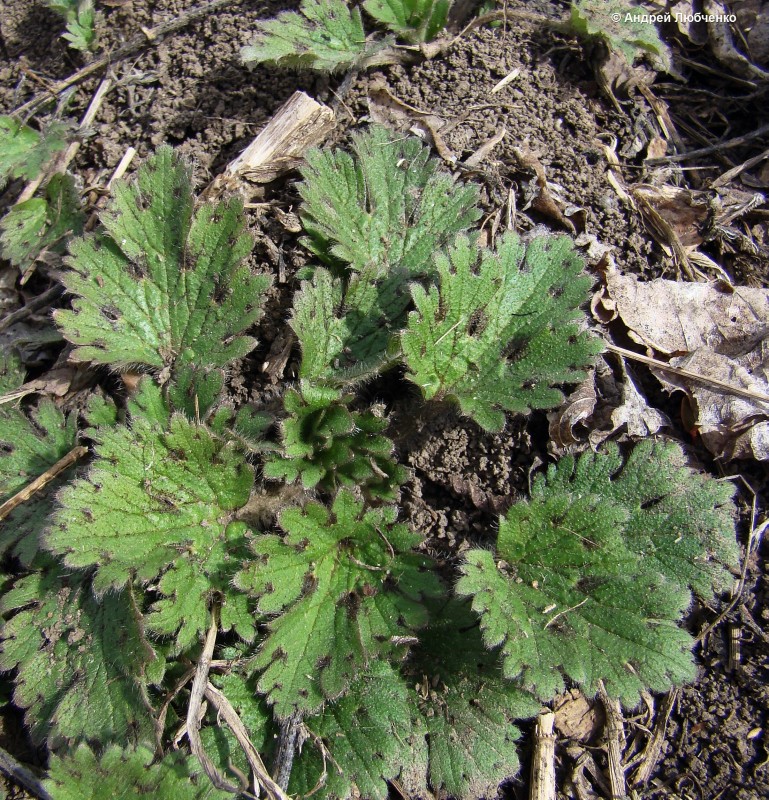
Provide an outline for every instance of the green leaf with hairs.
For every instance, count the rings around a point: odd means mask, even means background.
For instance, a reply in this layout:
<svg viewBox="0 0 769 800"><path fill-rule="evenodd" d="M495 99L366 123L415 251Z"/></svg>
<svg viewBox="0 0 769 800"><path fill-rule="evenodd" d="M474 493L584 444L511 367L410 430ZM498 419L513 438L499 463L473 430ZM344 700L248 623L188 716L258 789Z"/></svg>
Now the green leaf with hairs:
<svg viewBox="0 0 769 800"><path fill-rule="evenodd" d="M344 0L302 0L298 13L294 11L283 12L274 19L259 22L259 32L253 43L241 49L241 58L246 65L265 63L281 67L308 68L324 72L333 72L349 68L361 59L366 52L366 40L359 9L350 7Z"/></svg>
<svg viewBox="0 0 769 800"><path fill-rule="evenodd" d="M47 780L42 785L55 800L132 800L140 796L150 797L154 800L225 800L233 797L231 793L215 789L210 780L203 772L198 761L179 752L172 752L158 760L154 751L147 747L125 748L112 744L99 757L85 744L80 744L77 748L61 756L52 754Z"/></svg>
<svg viewBox="0 0 769 800"><path fill-rule="evenodd" d="M6 406L0 407L0 503L5 502L41 475L72 450L76 443L77 414L70 414L67 418L50 399L45 398L27 411ZM53 495L72 474L69 469L16 508L7 518L0 522L0 553L9 552L27 566L31 564L39 550L39 539L53 506ZM24 373L14 372L12 364L8 382L20 385Z"/></svg>
<svg viewBox="0 0 769 800"><path fill-rule="evenodd" d="M404 640L425 621L421 597L440 592L428 558L411 551L420 538L401 524L395 524L395 510L391 507L366 510L348 491L339 492L330 512L320 504L310 503L303 509L289 508L281 513L279 522L286 536L262 535L251 543L256 558L234 577L236 586L258 597L258 611L273 616L268 635L251 666L264 670L258 685L280 717L290 716L294 711L315 712L326 700L338 698L347 690L352 680L375 660L386 656L397 658Z"/></svg>
<svg viewBox="0 0 769 800"><path fill-rule="evenodd" d="M450 9L452 4L451 0L365 0L363 7L374 19L383 24L407 43L416 44L432 41L445 27Z"/></svg>
<svg viewBox="0 0 769 800"><path fill-rule="evenodd" d="M294 764L289 791L293 794L307 796L318 784L325 770L328 776L323 787L325 797L343 800L353 796L384 800L388 797L388 781L399 775L406 750L406 743L412 731L411 710L409 703L409 688L393 666L386 661L376 661L354 680L345 696L325 706L321 714L305 719L305 725L318 738L306 741ZM333 761L324 762L324 757L316 743L319 739L324 742Z"/></svg>
<svg viewBox="0 0 769 800"><path fill-rule="evenodd" d="M473 609L480 615L485 643L490 647L501 646L504 675L547 700L564 689L563 675L594 694L603 680L608 692L632 706L645 688L660 691L693 678L692 637L677 624L692 601L690 587L710 591L728 584L727 566L737 565L731 485L707 480L687 467L678 445L648 440L637 446L624 464L615 445L598 454L587 453L577 461L567 456L534 483L531 501L515 504L501 520L495 555L483 549L466 552L457 594L473 597Z"/></svg>
<svg viewBox="0 0 769 800"><path fill-rule="evenodd" d="M246 554L246 524L234 520L235 512L247 503L253 482L253 471L236 445L180 414L170 414L155 400L159 390L144 388L132 408L131 427L119 426L91 430L96 458L87 474L66 487L59 496L60 506L45 537L45 546L72 568L94 568L94 588L101 594L135 578L144 583L159 579L157 589L161 596L147 617L147 625L158 632L176 636L177 651L190 645L208 626L207 606L215 593L223 594L222 629L233 628L246 639L253 638L255 622L246 611L245 602L230 586L230 578Z"/></svg>
<svg viewBox="0 0 769 800"><path fill-rule="evenodd" d="M242 263L251 251L252 241L246 231L240 200L194 206L191 169L170 147L162 147L140 168L136 182L118 182L110 207L100 216L105 231L73 242L70 247L69 269L61 279L75 298L72 310L59 310L54 315L65 337L77 346L72 357L120 367L138 364L161 372L161 379L186 367L222 367L251 351L256 340L242 334L260 317L262 298L270 282L267 276L254 275Z"/></svg>
<svg viewBox="0 0 769 800"><path fill-rule="evenodd" d="M526 244L517 235L511 233L502 238L496 251L481 250L464 236L444 254L436 256L439 285L426 289L417 283L411 287L416 310L410 313L401 341L409 379L419 386L426 399L444 398L456 401L462 411L487 430L500 430L504 423L504 411L519 413L558 405L564 397L554 384L580 381L593 358L602 348L599 341L580 330L579 322L584 316L578 307L586 302L591 280L582 274L582 263L568 237L538 236Z"/></svg>
<svg viewBox="0 0 769 800"><path fill-rule="evenodd" d="M477 187L462 185L442 170L419 140L397 136L383 128L376 128L353 137L352 154L341 151L315 151L308 154L300 190L304 202L300 212L307 235L305 244L330 266L330 272L318 269L295 299L292 323L303 350L301 377L344 382L346 374L351 377L378 369L387 358L387 346L404 323L411 300L408 283L433 274L432 256L478 220Z"/></svg>
<svg viewBox="0 0 769 800"><path fill-rule="evenodd" d="M38 132L27 125L22 125L13 116L1 115L0 120L0 185L4 184L6 180L20 178L27 181L35 180L54 156L67 147L70 128L68 124L56 120Z"/></svg>
<svg viewBox="0 0 769 800"><path fill-rule="evenodd" d="M662 40L654 22L641 17L649 16L650 12L642 7L622 0L575 0L571 6L570 24L575 33L585 37L601 40L613 51L621 54L631 67L639 57L646 54L657 69L667 72L672 72L672 57L670 49Z"/></svg>
<svg viewBox="0 0 769 800"><path fill-rule="evenodd" d="M18 669L13 699L17 706L25 710L25 719L36 742L47 741L51 748L59 741L85 738L101 741L151 738L153 734L151 714L143 683L144 670L155 657L143 635L139 614L130 590L125 588L96 600L85 574L63 569L49 560L38 571L17 580L3 598L1 608L4 614L16 613L5 623L0 664L2 670Z"/></svg>
<svg viewBox="0 0 769 800"><path fill-rule="evenodd" d="M45 248L62 253L70 236L77 236L82 233L85 219L73 178L69 175L57 174L52 177L45 189L45 197L36 197L12 206L0 222L0 254L24 272L31 266Z"/></svg>
<svg viewBox="0 0 769 800"><path fill-rule="evenodd" d="M409 757L404 765L402 784L410 796L425 796L428 790L440 796L450 796L462 800L496 796L500 782L515 775L520 769L516 744L520 734L513 721L535 716L542 705L530 694L521 690L502 676L497 657L485 648L477 621L467 602L453 600L430 603L431 619L405 666L410 686L416 689L409 694L414 716L414 729L408 744Z"/></svg>
<svg viewBox="0 0 769 800"><path fill-rule="evenodd" d="M317 487L332 492L341 486L358 487L369 497L393 501L398 486L404 482L407 472L392 459L393 443L383 434L388 422L378 413L350 411L347 406L353 397L343 395L337 390L318 387L302 380L299 391L289 390L284 397L284 407L290 416L282 422L282 447L278 455L270 456L265 460L264 473L267 478L282 478L290 482L301 480L305 488Z"/></svg>

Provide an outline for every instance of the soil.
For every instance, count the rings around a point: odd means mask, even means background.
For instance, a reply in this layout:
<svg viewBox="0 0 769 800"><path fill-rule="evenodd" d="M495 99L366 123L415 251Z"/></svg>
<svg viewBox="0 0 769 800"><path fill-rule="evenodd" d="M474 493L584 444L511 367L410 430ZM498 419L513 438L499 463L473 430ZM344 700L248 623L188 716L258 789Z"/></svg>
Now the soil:
<svg viewBox="0 0 769 800"><path fill-rule="evenodd" d="M135 165L161 143L170 143L196 161L198 182L205 185L244 147L297 88L337 107L339 123L330 141L341 142L378 112L370 99L384 88L400 102L437 118L441 150L461 163L503 129L506 137L466 177L482 183L489 238L511 218L521 233L541 227L577 235L589 267L595 269L608 246L618 267L646 278L679 275L675 260L651 233L640 211L623 200L613 186L605 147L613 144L626 184L668 180L694 189L761 150L760 140L698 162L700 171L653 170L643 165L643 156L660 131L660 119L643 92L635 90L613 102L606 97L580 44L549 26L511 17L505 25L476 29L435 59L358 75L339 103L334 99L339 80L261 69L248 72L238 62L238 49L249 42L257 19L271 16L286 4L243 0L171 34L109 70L117 86L109 94L71 168L85 187L104 185L129 146L139 151ZM699 682L681 690L669 719L659 762L637 797L747 800L769 797L769 586L761 551L750 559L744 592L698 648ZM416 421L406 419L390 388L374 387L390 406L398 449L413 472L401 495L404 520L425 534L425 548L449 562L471 543L490 541L497 514L527 492L531 473L550 461L546 414L510 421L504 432L491 436L446 408ZM259 348L232 369L227 385L233 402L269 405L297 366L286 324L297 270L307 255L273 209L251 212L257 243L251 265L257 271L280 272L258 330ZM75 72L85 62L60 39L61 19L34 0L7 0L0 15L0 112L9 113L42 87ZM685 70L684 81L659 78L651 90L669 105L687 150L755 129L757 89L699 70ZM140 30L181 13L190 5L182 0L115 0L101 4L100 41L103 52L113 50ZM759 249L747 252L714 237L707 252L740 283L768 286L766 203L762 214L745 222ZM672 432L715 476L742 474L758 494L758 512L763 512L767 486L766 470L756 463L718 464L685 432L677 401L650 387L650 394L676 424ZM557 747L560 797L582 797L574 781L579 753L589 753L602 770L605 762L599 730L574 751L562 733ZM24 287L0 264L2 309L9 313L49 286L50 275L41 267ZM660 720L661 698L650 698L648 707L627 715L628 746L642 746ZM526 206L535 188L531 154L543 167L562 214ZM100 78L82 82L55 113L72 118L82 117ZM729 598L710 598L692 611L690 626L697 635L729 605ZM264 200L287 212L298 202L291 176L268 187ZM7 713L1 744L22 760L35 761ZM563 13L565 4L510 2L507 7L554 19ZM506 797L527 797L526 761L522 775L501 789ZM709 58L676 34L677 53L702 61ZM727 646L733 629L741 634L740 659L730 665ZM743 541L746 535L751 497L740 487ZM42 375L60 354L54 347L34 365ZM262 364L287 355L285 370L264 370ZM514 69L519 74L500 91L491 90ZM47 311L26 320L31 327L45 325ZM19 187L11 186L0 199L7 206ZM97 374L108 391L115 385Z"/></svg>

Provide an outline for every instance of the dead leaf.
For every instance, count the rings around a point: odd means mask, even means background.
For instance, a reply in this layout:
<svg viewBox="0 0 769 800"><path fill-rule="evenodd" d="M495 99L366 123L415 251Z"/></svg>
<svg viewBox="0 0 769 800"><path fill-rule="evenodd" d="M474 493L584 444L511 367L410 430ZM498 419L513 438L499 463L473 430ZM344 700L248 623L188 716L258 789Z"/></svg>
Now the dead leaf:
<svg viewBox="0 0 769 800"><path fill-rule="evenodd" d="M769 334L769 296L766 290L746 287L731 287L723 283L688 283L659 279L643 283L634 276L626 276L613 269L605 274L606 287L599 292L599 306L607 313L611 310L622 319L634 340L659 354L668 355L682 355L704 346L726 355L738 355L748 351Z"/></svg>
<svg viewBox="0 0 769 800"><path fill-rule="evenodd" d="M561 734L566 738L586 743L595 737L603 727L603 713L600 705L588 699L578 689L573 689L555 698L553 705L553 709L555 716L555 726Z"/></svg>
<svg viewBox="0 0 769 800"><path fill-rule="evenodd" d="M715 456L728 459L751 457L760 460L769 460L769 402L758 398L769 396L769 291L761 289L728 286L722 283L683 283L659 279L646 283L611 269L605 275L606 287L596 296L594 306L599 318L620 318L627 328L630 338L644 346L650 354L667 361L673 367L686 370L689 374L683 375L660 369L652 370L667 391L685 391L692 421L704 444ZM723 387L731 387L750 396L743 396Z"/></svg>
<svg viewBox="0 0 769 800"><path fill-rule="evenodd" d="M523 209L533 208L537 211L550 219L554 220L571 232L576 235L577 229L573 221L567 217L561 207L565 208L569 205L561 198L555 198L553 190L555 185L547 181L544 167L536 154L527 145L519 148L512 148L513 154L518 161L521 168L532 171L535 175L528 187L528 197ZM583 210L574 207L578 212ZM581 225L584 229L584 218ZM560 204L556 200L560 200Z"/></svg>
<svg viewBox="0 0 769 800"><path fill-rule="evenodd" d="M628 369L623 360L619 360L619 377L602 356L597 362L595 368L568 398L559 410L548 415L551 442L549 448L553 454L559 456L587 443L594 449L608 438L619 432L635 440L656 434L664 427L671 427L671 422L665 414L650 406L638 387L634 375Z"/></svg>

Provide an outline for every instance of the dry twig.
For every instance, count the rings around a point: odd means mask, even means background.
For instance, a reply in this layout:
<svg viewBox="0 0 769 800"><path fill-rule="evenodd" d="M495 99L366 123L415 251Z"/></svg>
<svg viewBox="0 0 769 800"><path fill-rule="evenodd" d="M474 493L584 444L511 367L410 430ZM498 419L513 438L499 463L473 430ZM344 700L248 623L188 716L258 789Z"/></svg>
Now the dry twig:
<svg viewBox="0 0 769 800"><path fill-rule="evenodd" d="M619 702L609 697L601 680L598 695L604 708L606 721L607 757L608 755L609 775L612 798L624 798L626 794L625 776L622 761L622 754L624 742L624 722L621 712Z"/></svg>
<svg viewBox="0 0 769 800"><path fill-rule="evenodd" d="M8 516L20 505L29 499L88 452L88 448L84 446L76 446L35 480L6 501L0 507L0 521Z"/></svg>
<svg viewBox="0 0 769 800"><path fill-rule="evenodd" d="M235 793L240 792L240 787L235 786L224 779L219 772L204 749L200 736L200 721L203 698L207 689L210 663L215 647L219 621L219 609L215 604L212 610L212 619L201 654L198 661L191 690L186 720L186 732L191 751L195 755L214 786L219 789Z"/></svg>
<svg viewBox="0 0 769 800"><path fill-rule="evenodd" d="M25 789L32 795L40 800L53 800L45 789L40 781L33 775L29 769L20 763L9 753L4 749L0 747L0 771Z"/></svg>
<svg viewBox="0 0 769 800"><path fill-rule="evenodd" d="M96 59L64 80L57 82L47 90L38 94L16 109L15 115L22 116L34 113L49 100L56 97L67 89L80 83L87 78L102 71L109 66L140 51L149 45L153 44L163 36L181 29L199 19L207 17L216 11L229 5L239 4L243 0L212 0L210 2L195 6L150 29L145 30L125 44L114 51Z"/></svg>
<svg viewBox="0 0 769 800"><path fill-rule="evenodd" d="M535 741L531 772L530 800L555 800L555 739L554 728L555 714L548 710L543 712L538 716L535 728Z"/></svg>

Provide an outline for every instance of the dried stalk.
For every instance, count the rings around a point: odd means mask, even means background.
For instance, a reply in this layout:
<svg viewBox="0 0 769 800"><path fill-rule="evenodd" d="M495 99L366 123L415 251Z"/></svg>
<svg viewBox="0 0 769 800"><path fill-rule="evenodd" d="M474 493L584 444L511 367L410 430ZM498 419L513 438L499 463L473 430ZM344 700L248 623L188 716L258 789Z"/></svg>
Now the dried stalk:
<svg viewBox="0 0 769 800"><path fill-rule="evenodd" d="M0 521L6 518L20 505L25 502L42 489L62 472L67 469L88 452L88 448L84 446L77 446L68 453L36 479L0 506Z"/></svg>
<svg viewBox="0 0 769 800"><path fill-rule="evenodd" d="M243 749L254 775L254 780L263 787L272 800L291 800L270 776L258 752L251 741L244 725L224 694L209 682L205 688L205 695L229 727Z"/></svg>
<svg viewBox="0 0 769 800"><path fill-rule="evenodd" d="M607 752L609 768L609 777L611 789L611 797L616 800L627 797L625 777L622 761L622 753L624 741L624 722L618 700L614 700L608 696L601 680L598 694L605 711L606 725Z"/></svg>
<svg viewBox="0 0 769 800"><path fill-rule="evenodd" d="M200 736L200 721L202 702L208 683L208 676L210 668L210 663L215 647L219 621L219 608L215 605L212 610L212 619L200 657L198 661L191 691L186 720L186 732L192 753L196 756L207 775L216 788L238 794L241 790L223 778L205 751Z"/></svg>
<svg viewBox="0 0 769 800"><path fill-rule="evenodd" d="M535 741L531 772L530 800L555 800L556 795L555 776L555 740L554 727L555 715L550 710L541 712L535 725Z"/></svg>

